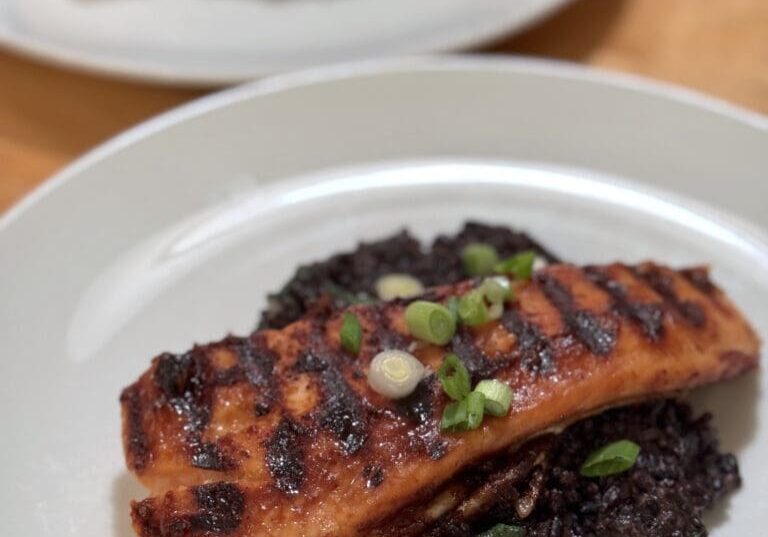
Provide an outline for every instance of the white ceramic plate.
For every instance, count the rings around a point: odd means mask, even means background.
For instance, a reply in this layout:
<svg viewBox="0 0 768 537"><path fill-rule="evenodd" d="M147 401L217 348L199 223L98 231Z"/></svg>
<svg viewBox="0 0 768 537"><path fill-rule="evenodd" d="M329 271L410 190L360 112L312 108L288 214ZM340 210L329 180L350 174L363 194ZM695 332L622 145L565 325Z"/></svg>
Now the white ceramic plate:
<svg viewBox="0 0 768 537"><path fill-rule="evenodd" d="M520 29L553 10L567 0L166 0L0 0L0 43L36 56L62 63L125 76L194 84L223 84L252 79L261 75L335 62L397 56L468 47Z"/></svg>
<svg viewBox="0 0 768 537"><path fill-rule="evenodd" d="M466 217L481 218L527 229L566 258L581 261L657 259L673 264L711 262L716 280L728 290L768 340L768 251L764 237L768 132L765 119L686 92L561 65L517 61L445 59L346 67L279 77L207 98L138 127L80 160L29 197L0 221L0 411L4 425L0 453L0 534L29 537L129 537L128 500L142 493L124 469L119 434L118 391L146 368L153 354L252 329L266 292L278 288L299 262L324 256L364 238L376 238L406 225L422 236L455 229ZM715 411L725 447L738 453L746 485L713 520L715 536L761 536L768 519L763 503L768 496L768 399L764 398L765 376L752 375L696 394L700 404ZM730 211L736 218L710 208L714 204Z"/></svg>

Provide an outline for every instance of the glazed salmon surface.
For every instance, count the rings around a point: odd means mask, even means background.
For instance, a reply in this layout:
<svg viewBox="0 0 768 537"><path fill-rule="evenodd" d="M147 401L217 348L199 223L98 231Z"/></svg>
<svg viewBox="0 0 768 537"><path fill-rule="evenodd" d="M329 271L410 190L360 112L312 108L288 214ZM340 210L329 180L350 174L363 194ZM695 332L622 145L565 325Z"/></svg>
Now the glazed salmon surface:
<svg viewBox="0 0 768 537"><path fill-rule="evenodd" d="M658 396L733 377L757 366L759 340L743 316L709 280L705 268L676 271L649 263L633 266L617 264L581 268L556 264L536 272L532 280L520 288L500 319L476 328L461 327L445 348L417 342L409 334L403 315L407 300L350 307L363 325L363 344L357 357L343 350L338 339L343 312L320 306L306 317L280 331L270 330L196 347L184 354L162 354L154 359L149 370L121 394L124 445L128 466L151 491L150 498L133 504L134 527L141 537L182 536L289 537L419 535L427 523L446 515L451 506L439 507L457 474L549 430L613 406ZM384 398L369 387L366 376L371 357L386 349L409 350L434 373L449 351L459 355L475 381L497 377L513 388L514 398L508 417L487 417L476 431L442 433L439 419L448 400L434 374L425 377L412 395L398 402ZM439 301L468 292L476 281L430 290L424 298Z"/></svg>

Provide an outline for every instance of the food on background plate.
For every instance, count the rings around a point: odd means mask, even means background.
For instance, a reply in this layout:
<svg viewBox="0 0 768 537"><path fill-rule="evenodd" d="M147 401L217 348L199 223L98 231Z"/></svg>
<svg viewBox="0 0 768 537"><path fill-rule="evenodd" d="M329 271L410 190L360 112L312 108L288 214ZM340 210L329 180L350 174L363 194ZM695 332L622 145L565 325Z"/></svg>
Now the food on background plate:
<svg viewBox="0 0 768 537"><path fill-rule="evenodd" d="M534 264L557 259L525 235L472 223L455 238L441 237L427 253L407 233L299 270L261 319L266 328L244 338L231 337L178 355L161 354L144 375L121 395L127 465L151 491L150 498L133 504L134 525L139 535L321 536L602 535L703 535L700 513L740 483L735 458L719 453L707 417L695 418L683 402L659 399L684 389L732 377L756 367L759 342L747 322L700 268L678 271L651 263L579 267L555 262L534 272ZM393 275L387 292L400 297L386 302L375 299L381 278Z"/></svg>

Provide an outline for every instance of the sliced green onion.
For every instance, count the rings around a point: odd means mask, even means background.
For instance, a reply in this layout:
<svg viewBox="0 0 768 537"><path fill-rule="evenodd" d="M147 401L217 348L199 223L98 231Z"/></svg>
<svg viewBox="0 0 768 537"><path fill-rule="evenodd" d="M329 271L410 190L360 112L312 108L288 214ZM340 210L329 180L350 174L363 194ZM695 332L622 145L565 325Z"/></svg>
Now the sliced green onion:
<svg viewBox="0 0 768 537"><path fill-rule="evenodd" d="M505 416L508 414L513 395L511 388L506 384L500 381L493 379L487 379L479 382L476 386L474 391L484 394L485 400L485 411L489 414L495 416Z"/></svg>
<svg viewBox="0 0 768 537"><path fill-rule="evenodd" d="M526 533L525 527L503 524L497 524L491 528L477 535L476 537L524 537Z"/></svg>
<svg viewBox="0 0 768 537"><path fill-rule="evenodd" d="M352 354L358 354L361 345L362 337L362 331L361 326L356 316L350 312L346 312L343 316L342 326L340 332L340 339L342 347Z"/></svg>
<svg viewBox="0 0 768 537"><path fill-rule="evenodd" d="M398 350L389 350L378 353L372 360L369 368L368 377L369 385L377 392L392 399L399 399L410 395L424 376L425 369L419 360L409 353Z"/></svg>
<svg viewBox="0 0 768 537"><path fill-rule="evenodd" d="M469 326L473 326L485 323L489 320L488 311L483 293L476 289L462 296L459 300L457 311L461 322Z"/></svg>
<svg viewBox="0 0 768 537"><path fill-rule="evenodd" d="M502 315L504 310L503 308L503 304L499 303L493 304L487 308L487 321L495 320L499 319Z"/></svg>
<svg viewBox="0 0 768 537"><path fill-rule="evenodd" d="M441 423L441 430L458 430L467 420L467 403L466 399L461 399L463 400L453 402L446 406L443 413Z"/></svg>
<svg viewBox="0 0 768 537"><path fill-rule="evenodd" d="M598 477L612 475L624 472L632 467L635 463L640 452L640 448L636 443L625 439L607 445L591 453L580 468L581 475L587 477Z"/></svg>
<svg viewBox="0 0 768 537"><path fill-rule="evenodd" d="M513 275L516 279L525 280L530 279L533 272L533 264L536 256L534 251L525 251L495 264L494 268L495 272Z"/></svg>
<svg viewBox="0 0 768 537"><path fill-rule="evenodd" d="M461 255L463 266L466 274L470 276L479 276L491 274L499 259L496 249L491 245L484 243L471 243L462 249Z"/></svg>
<svg viewBox="0 0 768 537"><path fill-rule="evenodd" d="M446 302L445 306L451 313L454 319L454 323L457 324L460 320L458 312L459 304L459 298L455 296L451 296Z"/></svg>
<svg viewBox="0 0 768 537"><path fill-rule="evenodd" d="M511 298L513 294L509 279L503 276L485 278L479 289L488 301L492 304L498 304L503 303Z"/></svg>
<svg viewBox="0 0 768 537"><path fill-rule="evenodd" d="M381 300L392 300L396 298L408 298L420 295L424 292L424 288L420 281L411 275L407 274L392 273L381 276L375 283L376 293Z"/></svg>
<svg viewBox="0 0 768 537"><path fill-rule="evenodd" d="M452 403L446 406L441 422L441 430L464 431L476 429L481 425L484 415L484 396L478 392L470 392L464 399Z"/></svg>
<svg viewBox="0 0 768 537"><path fill-rule="evenodd" d="M421 340L438 345L444 345L452 339L455 331L455 323L454 318L450 311L445 307L437 303L425 301L415 301L406 308L405 315L405 320L411 334L415 337Z"/></svg>
<svg viewBox="0 0 768 537"><path fill-rule="evenodd" d="M467 411L466 430L472 430L477 428L481 425L484 416L485 402L485 397L481 392L473 391L467 396L465 400L467 403Z"/></svg>
<svg viewBox="0 0 768 537"><path fill-rule="evenodd" d="M450 353L445 358L443 363L437 373L439 379L446 394L453 399L457 401L461 401L467 397L471 390L471 382L469 373L466 367L456 354Z"/></svg>

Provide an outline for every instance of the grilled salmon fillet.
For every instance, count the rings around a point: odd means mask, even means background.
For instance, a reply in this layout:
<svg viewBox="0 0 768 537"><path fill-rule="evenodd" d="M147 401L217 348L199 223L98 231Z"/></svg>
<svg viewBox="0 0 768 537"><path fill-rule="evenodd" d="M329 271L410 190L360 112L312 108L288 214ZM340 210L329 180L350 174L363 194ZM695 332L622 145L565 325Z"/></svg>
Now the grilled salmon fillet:
<svg viewBox="0 0 768 537"><path fill-rule="evenodd" d="M417 342L411 338L403 318L406 301L351 306L363 326L363 343L358 357L343 351L339 338L343 312L320 308L281 330L263 330L244 338L230 337L178 355L165 353L155 358L149 370L122 393L123 438L128 466L151 491L150 498L133 504L132 516L137 533L143 537L230 535L235 537L418 536L426 524L439 520L456 502L443 509L438 501L456 476L541 434L609 407L662 395L735 376L756 367L760 341L746 320L700 268L677 271L651 263L630 266L620 264L582 267L563 264L540 269L507 306L501 319L477 328L460 328L445 348ZM515 395L508 417L487 417L477 431L442 433L439 419L448 400L434 374L425 378L410 397L394 402L373 391L366 382L367 366L374 355L385 349L408 349L434 372L448 352L455 352L469 369L474 381L493 376L511 385ZM438 301L467 292L475 281L429 290L427 298Z"/></svg>

